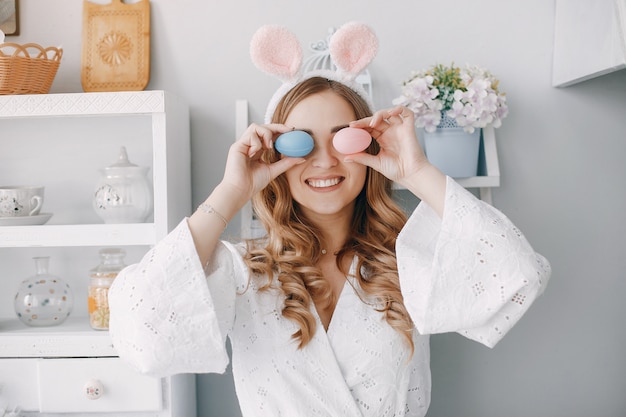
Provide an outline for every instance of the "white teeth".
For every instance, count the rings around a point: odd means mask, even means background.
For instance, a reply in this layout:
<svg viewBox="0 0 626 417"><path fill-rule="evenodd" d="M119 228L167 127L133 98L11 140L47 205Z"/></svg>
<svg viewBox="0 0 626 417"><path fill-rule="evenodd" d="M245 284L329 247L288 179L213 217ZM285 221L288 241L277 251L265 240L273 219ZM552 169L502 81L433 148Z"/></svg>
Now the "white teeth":
<svg viewBox="0 0 626 417"><path fill-rule="evenodd" d="M315 188L320 188L333 186L339 183L340 182L340 178L332 178L334 179L318 180L309 180L308 183L311 186Z"/></svg>

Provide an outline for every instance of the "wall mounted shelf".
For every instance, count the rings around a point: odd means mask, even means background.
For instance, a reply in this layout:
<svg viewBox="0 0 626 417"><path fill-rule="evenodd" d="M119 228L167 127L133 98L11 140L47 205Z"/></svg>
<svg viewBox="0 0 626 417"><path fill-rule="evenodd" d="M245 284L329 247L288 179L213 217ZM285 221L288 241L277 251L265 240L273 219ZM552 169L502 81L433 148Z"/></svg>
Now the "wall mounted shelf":
<svg viewBox="0 0 626 417"><path fill-rule="evenodd" d="M556 0L553 67L552 85L556 87L565 87L612 72L626 68L626 0Z"/></svg>
<svg viewBox="0 0 626 417"><path fill-rule="evenodd" d="M492 199L491 188L500 186L500 172L497 152L497 148L495 130L491 125L482 130L480 147L479 151L478 172L477 176L461 178L455 178L455 181L465 188L474 188L478 189L480 198L490 204L492 204ZM394 188L399 189L403 188L397 184Z"/></svg>

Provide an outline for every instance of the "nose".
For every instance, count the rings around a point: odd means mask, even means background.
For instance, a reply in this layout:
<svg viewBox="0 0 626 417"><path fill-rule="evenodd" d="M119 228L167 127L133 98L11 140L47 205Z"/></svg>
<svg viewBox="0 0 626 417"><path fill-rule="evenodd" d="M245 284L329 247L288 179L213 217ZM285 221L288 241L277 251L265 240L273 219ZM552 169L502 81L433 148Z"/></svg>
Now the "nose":
<svg viewBox="0 0 626 417"><path fill-rule="evenodd" d="M332 146L331 142L329 141L323 144L317 143L309 157L313 166L326 169L333 167L337 165L339 161L337 157L337 152Z"/></svg>

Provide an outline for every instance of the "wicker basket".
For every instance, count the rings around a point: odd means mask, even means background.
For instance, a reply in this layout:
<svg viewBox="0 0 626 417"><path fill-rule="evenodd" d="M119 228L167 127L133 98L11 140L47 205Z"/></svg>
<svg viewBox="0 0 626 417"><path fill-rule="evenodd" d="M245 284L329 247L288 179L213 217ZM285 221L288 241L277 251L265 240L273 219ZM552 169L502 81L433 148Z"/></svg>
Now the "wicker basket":
<svg viewBox="0 0 626 417"><path fill-rule="evenodd" d="M14 43L0 43L0 95L17 94L43 94L48 93L58 69L63 52L61 48L50 47L44 48L38 44L30 43L22 45Z"/></svg>

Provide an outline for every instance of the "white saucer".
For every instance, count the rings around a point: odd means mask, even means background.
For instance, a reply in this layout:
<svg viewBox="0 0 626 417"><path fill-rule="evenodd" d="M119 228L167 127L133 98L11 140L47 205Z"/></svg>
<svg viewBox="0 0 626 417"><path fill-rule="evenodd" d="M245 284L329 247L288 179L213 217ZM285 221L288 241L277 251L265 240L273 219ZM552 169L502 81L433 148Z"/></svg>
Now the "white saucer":
<svg viewBox="0 0 626 417"><path fill-rule="evenodd" d="M52 217L53 213L41 213L37 215L27 216L5 217L0 217L0 226L12 226L35 225L43 225Z"/></svg>

